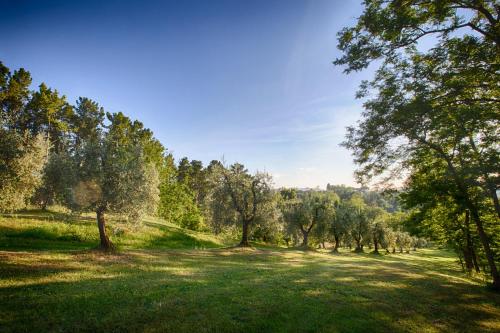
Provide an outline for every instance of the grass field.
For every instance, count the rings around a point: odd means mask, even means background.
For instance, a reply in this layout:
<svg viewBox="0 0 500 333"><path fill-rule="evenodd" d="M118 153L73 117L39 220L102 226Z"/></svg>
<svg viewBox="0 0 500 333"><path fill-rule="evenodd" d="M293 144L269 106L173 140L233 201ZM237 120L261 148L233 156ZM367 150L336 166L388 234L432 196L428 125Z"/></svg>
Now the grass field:
<svg viewBox="0 0 500 333"><path fill-rule="evenodd" d="M104 254L90 249L97 244L97 228L92 219L67 219L63 215L35 212L30 212L14 216L0 218L0 332L102 332L124 331L159 332L494 332L500 332L500 295L489 292L481 283L462 274L452 254L443 250L427 249L407 254L383 256L346 253L335 255L324 252L308 252L279 248L233 249L213 236L184 230L158 220L148 220L142 228L128 229L123 225L111 230L113 241L121 248L117 254Z"/></svg>

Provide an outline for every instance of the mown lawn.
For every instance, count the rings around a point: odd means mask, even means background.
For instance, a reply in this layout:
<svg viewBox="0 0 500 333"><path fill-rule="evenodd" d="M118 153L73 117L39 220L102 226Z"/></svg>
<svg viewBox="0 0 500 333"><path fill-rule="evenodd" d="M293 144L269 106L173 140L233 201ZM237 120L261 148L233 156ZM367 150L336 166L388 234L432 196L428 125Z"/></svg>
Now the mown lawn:
<svg viewBox="0 0 500 333"><path fill-rule="evenodd" d="M58 218L43 218L38 215L0 218L0 332L31 332L120 331L165 332L500 332L500 295L491 293L478 281L469 279L461 273L452 255L445 251L434 249L419 250L410 254L382 256L345 253L338 255L282 249L240 249L222 248L222 243L213 236L185 231L155 220L139 229L117 234L113 238L121 247L120 253L109 255L90 250L98 237L92 220L62 221Z"/></svg>

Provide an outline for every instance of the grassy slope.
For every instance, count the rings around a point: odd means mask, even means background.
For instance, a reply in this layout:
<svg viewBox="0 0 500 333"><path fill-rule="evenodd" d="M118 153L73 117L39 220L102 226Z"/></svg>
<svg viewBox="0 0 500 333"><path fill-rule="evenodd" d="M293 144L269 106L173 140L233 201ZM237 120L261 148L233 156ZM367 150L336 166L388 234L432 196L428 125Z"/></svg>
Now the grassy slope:
<svg viewBox="0 0 500 333"><path fill-rule="evenodd" d="M500 330L500 296L486 291L479 282L468 279L460 273L454 259L448 252L429 249L410 254L383 256L345 254L310 253L281 249L267 249L248 250L220 248L223 244L212 236L186 231L156 220L149 221L139 230L112 236L123 251L113 256L87 250L97 243L97 232L93 220L61 222L60 218L38 213L0 219L0 331L82 331L263 332L267 331L324 332L442 332L492 332Z"/></svg>

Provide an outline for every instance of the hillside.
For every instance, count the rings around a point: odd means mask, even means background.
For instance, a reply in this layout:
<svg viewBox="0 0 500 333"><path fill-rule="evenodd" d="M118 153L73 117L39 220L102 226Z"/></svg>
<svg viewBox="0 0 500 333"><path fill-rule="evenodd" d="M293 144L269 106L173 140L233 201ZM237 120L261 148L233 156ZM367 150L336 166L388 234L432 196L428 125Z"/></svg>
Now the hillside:
<svg viewBox="0 0 500 333"><path fill-rule="evenodd" d="M57 212L46 211L46 212L34 210L16 214L5 214L0 217L0 249L14 249L18 250L25 249L50 250L54 249L67 250L87 249L98 246L99 238L94 215L76 217ZM213 248L223 246L223 242L212 235L184 229L160 219L152 218L146 218L141 225L135 226L112 218L108 224L108 231L115 245L121 250L140 249L163 248L184 249Z"/></svg>
<svg viewBox="0 0 500 333"><path fill-rule="evenodd" d="M97 227L91 218L66 219L63 214L28 212L0 218L0 325L2 332L66 331L227 332L318 332L403 332L407 331L430 332L496 332L500 330L500 296L487 291L480 281L471 280L461 273L453 255L443 250L425 249L407 254L380 256L343 252L339 256L325 252L308 252L279 248L233 249L211 235L188 231L158 220L148 220L138 229L123 230L119 224L111 223L112 239L120 248L119 252L107 255L91 249L98 243Z"/></svg>

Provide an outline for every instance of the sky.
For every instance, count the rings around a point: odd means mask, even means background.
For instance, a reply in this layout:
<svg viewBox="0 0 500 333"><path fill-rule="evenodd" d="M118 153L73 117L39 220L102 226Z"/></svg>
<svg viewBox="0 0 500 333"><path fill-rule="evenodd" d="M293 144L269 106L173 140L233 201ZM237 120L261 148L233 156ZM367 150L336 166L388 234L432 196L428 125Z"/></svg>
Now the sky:
<svg viewBox="0 0 500 333"><path fill-rule="evenodd" d="M360 116L362 102L354 98L360 80L370 78L370 71L346 75L331 62L341 54L336 48L336 34L342 28L353 24L361 12L361 0L299 0L127 1L50 1L0 0L0 60L12 70L23 67L32 73L34 90L42 81L64 94L72 104L80 95L95 100L109 112L121 111L130 117L142 121L177 159L184 157L203 161L205 165L214 159L223 159L229 164L237 161L244 164L251 172L264 171L271 173L276 187L325 187L327 183L355 185L353 174L355 169L350 152L338 145L344 140L346 126L354 125Z"/></svg>

